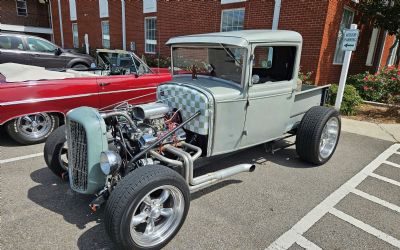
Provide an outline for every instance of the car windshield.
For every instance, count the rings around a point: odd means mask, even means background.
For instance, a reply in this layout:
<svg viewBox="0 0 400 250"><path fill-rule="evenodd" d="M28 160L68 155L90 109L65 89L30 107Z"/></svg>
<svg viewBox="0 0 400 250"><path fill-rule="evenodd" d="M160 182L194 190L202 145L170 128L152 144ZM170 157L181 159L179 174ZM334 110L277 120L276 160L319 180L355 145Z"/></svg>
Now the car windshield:
<svg viewBox="0 0 400 250"><path fill-rule="evenodd" d="M132 74L135 73L140 75L143 74L147 74L151 72L151 71L147 65L143 62L138 59L133 55L130 53L107 52L99 52L98 55L101 59L102 63L100 61L98 66L105 68L113 68L117 67L122 68L129 69Z"/></svg>
<svg viewBox="0 0 400 250"><path fill-rule="evenodd" d="M222 44L210 47L173 47L173 57L174 75L185 74L203 75L215 77L234 82L234 83L241 84L242 76L243 63L246 53L246 49L244 48L232 46L226 46Z"/></svg>

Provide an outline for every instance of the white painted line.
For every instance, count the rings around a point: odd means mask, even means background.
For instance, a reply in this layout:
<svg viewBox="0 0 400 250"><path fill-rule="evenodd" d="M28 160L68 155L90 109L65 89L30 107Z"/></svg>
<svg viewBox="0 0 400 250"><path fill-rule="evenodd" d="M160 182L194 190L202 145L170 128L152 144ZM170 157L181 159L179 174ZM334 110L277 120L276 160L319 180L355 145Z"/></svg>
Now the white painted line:
<svg viewBox="0 0 400 250"><path fill-rule="evenodd" d="M400 155L400 152L393 152L396 154Z"/></svg>
<svg viewBox="0 0 400 250"><path fill-rule="evenodd" d="M9 162L13 162L26 159L42 156L43 156L43 153L39 153L35 154L32 154L18 157L6 159L4 160L0 160L0 164L9 163Z"/></svg>
<svg viewBox="0 0 400 250"><path fill-rule="evenodd" d="M385 164L390 165L394 167L400 168L400 165L389 161L384 161Z"/></svg>
<svg viewBox="0 0 400 250"><path fill-rule="evenodd" d="M368 200L376 203L380 205L390 209L399 213L400 213L400 207L391 203L381 199L369 194L364 192L357 189L355 189L351 192L353 193Z"/></svg>
<svg viewBox="0 0 400 250"><path fill-rule="evenodd" d="M331 208L330 213L345 221L358 228L368 233L373 235L378 238L398 248L400 248L400 240L397 239L373 227L361 221L334 208Z"/></svg>
<svg viewBox="0 0 400 250"><path fill-rule="evenodd" d="M322 248L321 248L309 240L304 237L300 235L299 235L297 240L296 243L303 248L304 248L308 250L322 250Z"/></svg>
<svg viewBox="0 0 400 250"><path fill-rule="evenodd" d="M377 168L387 159L395 152L400 148L400 144L394 144L382 153L375 159L371 162L363 169L340 187L308 213L301 219L288 231L282 235L271 244L267 249L287 249L295 243L301 235L307 231L310 228L327 213L332 208L339 202L349 193L353 190L369 175Z"/></svg>
<svg viewBox="0 0 400 250"><path fill-rule="evenodd" d="M400 182L396 181L386 177L373 173L371 173L370 176L378 179L392 184L400 187Z"/></svg>

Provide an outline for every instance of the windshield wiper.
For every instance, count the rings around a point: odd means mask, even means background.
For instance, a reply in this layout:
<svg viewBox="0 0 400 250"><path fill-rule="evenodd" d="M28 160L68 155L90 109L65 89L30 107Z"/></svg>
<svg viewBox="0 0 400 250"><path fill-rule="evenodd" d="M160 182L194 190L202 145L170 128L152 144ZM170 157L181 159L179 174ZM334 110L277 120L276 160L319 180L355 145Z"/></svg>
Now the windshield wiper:
<svg viewBox="0 0 400 250"><path fill-rule="evenodd" d="M238 59L236 59L236 58L230 49L225 47L221 42L220 45L231 58L237 63L241 66L242 66L242 65Z"/></svg>

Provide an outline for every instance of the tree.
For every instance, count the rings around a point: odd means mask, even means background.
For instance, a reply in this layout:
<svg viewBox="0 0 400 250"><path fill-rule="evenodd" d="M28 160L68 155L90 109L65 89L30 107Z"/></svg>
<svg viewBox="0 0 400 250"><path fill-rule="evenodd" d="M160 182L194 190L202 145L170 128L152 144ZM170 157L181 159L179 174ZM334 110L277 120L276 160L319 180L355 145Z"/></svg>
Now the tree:
<svg viewBox="0 0 400 250"><path fill-rule="evenodd" d="M395 63L398 67L400 58L400 45L398 46L400 39L400 0L361 0L359 5L359 9L363 14L362 18L363 22L371 24L375 27L377 27L387 31L389 35L394 35L396 38L393 44L390 49L390 55L388 59L388 63L392 60L393 52L397 45L397 59Z"/></svg>

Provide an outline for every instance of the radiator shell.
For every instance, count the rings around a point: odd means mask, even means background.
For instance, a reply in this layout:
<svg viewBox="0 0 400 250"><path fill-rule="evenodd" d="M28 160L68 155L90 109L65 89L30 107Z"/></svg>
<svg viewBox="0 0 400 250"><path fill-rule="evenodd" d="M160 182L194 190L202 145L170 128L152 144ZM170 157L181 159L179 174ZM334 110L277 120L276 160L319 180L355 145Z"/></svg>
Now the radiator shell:
<svg viewBox="0 0 400 250"><path fill-rule="evenodd" d="M105 186L106 178L100 167L100 153L108 149L106 129L106 126L103 119L97 109L86 107L79 107L68 112L66 121L67 129L67 136L69 160L69 180L71 189L79 193L86 194L94 194L96 193ZM79 163L79 157L85 157L85 156L80 156L82 150L74 148L81 143L74 143L73 133L71 132L72 124L77 123L85 130L86 138L86 168ZM87 171L87 183L81 186L77 185L77 169Z"/></svg>

